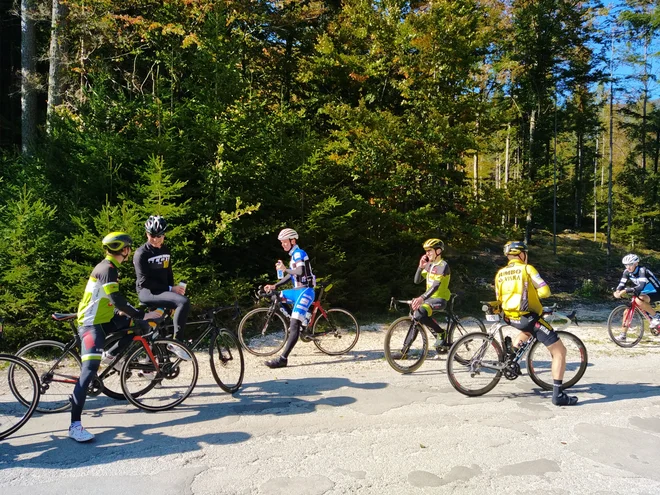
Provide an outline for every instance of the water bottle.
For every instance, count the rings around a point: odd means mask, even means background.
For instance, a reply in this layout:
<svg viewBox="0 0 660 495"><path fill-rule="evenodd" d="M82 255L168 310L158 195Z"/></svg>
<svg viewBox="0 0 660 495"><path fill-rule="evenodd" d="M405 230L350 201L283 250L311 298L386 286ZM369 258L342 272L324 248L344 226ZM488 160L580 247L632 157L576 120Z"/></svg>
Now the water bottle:
<svg viewBox="0 0 660 495"><path fill-rule="evenodd" d="M514 354L512 344L512 340L510 336L506 336L504 340L504 345L506 354L509 356L513 356Z"/></svg>
<svg viewBox="0 0 660 495"><path fill-rule="evenodd" d="M185 292L185 290L187 286L187 283L184 281L182 281L178 283L178 286L184 289L184 294Z"/></svg>

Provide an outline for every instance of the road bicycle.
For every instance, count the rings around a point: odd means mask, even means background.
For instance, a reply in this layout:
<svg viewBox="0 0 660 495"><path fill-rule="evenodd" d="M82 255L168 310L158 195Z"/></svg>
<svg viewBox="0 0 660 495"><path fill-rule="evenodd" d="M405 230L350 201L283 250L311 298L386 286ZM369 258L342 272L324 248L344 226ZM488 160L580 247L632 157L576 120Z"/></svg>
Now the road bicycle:
<svg viewBox="0 0 660 495"><path fill-rule="evenodd" d="M30 418L36 409L40 394L37 374L29 364L20 358L7 354L0 354L0 441L19 430ZM23 397L26 399L26 403L19 401L9 386L10 381L13 381ZM0 318L0 341L3 337L3 322Z"/></svg>
<svg viewBox="0 0 660 495"><path fill-rule="evenodd" d="M449 352L447 360L447 372L450 383L459 392L468 396L480 396L490 391L498 384L502 375L509 380L514 380L523 374L520 365L526 355L526 370L532 381L545 390L553 390L552 357L546 347L533 336L521 345L514 355L505 352L502 345L507 342L501 329L508 325L502 318L500 306L498 302L482 302L487 321L494 322L487 333L472 333L464 336L456 341ZM582 341L575 335L564 330L558 330L557 333L567 350L565 371L562 388L567 389L575 385L585 373L588 363L587 351ZM544 314L550 315L556 311L556 307L544 307ZM567 316L571 323L577 324L577 319L574 312Z"/></svg>
<svg viewBox="0 0 660 495"><path fill-rule="evenodd" d="M225 392L232 393L238 391L243 382L245 367L243 352L238 339L232 331L219 325L217 319L219 313L231 310L233 311L231 319L236 320L241 314L240 306L236 303L230 306L224 306L212 309L203 313L198 321L189 321L185 324L187 329L200 325L203 329L197 339L188 341L188 346L194 350L200 350L208 348L211 371L216 382ZM168 336L173 330L173 325L169 323L163 323L155 329L158 334ZM171 310L168 314L171 318Z"/></svg>
<svg viewBox="0 0 660 495"><path fill-rule="evenodd" d="M413 372L420 368L428 355L429 345L427 332L433 334L430 329L416 319L411 308L410 314L396 320L389 326L384 339L384 348L385 358L392 368L398 372L405 374ZM454 304L457 294L451 294L446 309L437 314L444 317L444 322L438 322L445 331L447 347L435 349L439 354L446 352L451 343L466 334L473 332L485 332L485 326L478 318L470 317L459 318L454 311ZM397 302L410 306L413 300L399 300L392 298L390 302L390 310L397 310ZM437 319L436 313L432 318Z"/></svg>
<svg viewBox="0 0 660 495"><path fill-rule="evenodd" d="M660 329L656 327L651 327L651 323L652 317L640 307L640 301L638 297L633 295L630 301L614 308L610 314L607 321L608 333L612 341L619 346L625 348L630 348L635 346L642 340L646 327L655 336L660 335ZM656 310L660 310L660 302L655 305ZM626 338L618 338L622 336Z"/></svg>
<svg viewBox="0 0 660 495"><path fill-rule="evenodd" d="M143 335L141 325L127 329L133 333L132 342L117 353L113 360L99 372L88 388L87 396L96 396L102 393L117 399L125 398L137 407L149 411L160 411L170 409L184 401L195 387L198 376L198 364L194 354L186 345L173 339L159 338L151 330ZM80 375L81 360L77 349L80 343L75 326L76 313L56 313L51 316L58 321L68 321L75 332L75 337L68 344L47 340L39 341L29 344L18 351L17 355L34 367L39 379L41 396L37 410L46 413L59 412L70 408L69 397ZM106 337L105 348L110 349L126 334L114 333ZM19 392L15 383L10 379L10 385L17 398L25 405L28 399ZM118 380L120 387L118 392L116 386ZM187 356L185 361L179 355ZM160 320L151 320L157 324Z"/></svg>
<svg viewBox="0 0 660 495"><path fill-rule="evenodd" d="M339 355L347 353L356 345L360 333L360 329L356 319L349 311L338 308L325 309L321 303L322 296L331 289L333 285L319 282L316 288L314 301L309 310L307 322L303 322L300 339L305 342L313 342L320 351L329 355ZM266 293L259 287L257 297L271 300L270 305L266 307L256 308L247 313L240 322L238 330L238 337L244 348L250 353L257 356L270 356L282 349L288 337L291 308L278 292Z"/></svg>

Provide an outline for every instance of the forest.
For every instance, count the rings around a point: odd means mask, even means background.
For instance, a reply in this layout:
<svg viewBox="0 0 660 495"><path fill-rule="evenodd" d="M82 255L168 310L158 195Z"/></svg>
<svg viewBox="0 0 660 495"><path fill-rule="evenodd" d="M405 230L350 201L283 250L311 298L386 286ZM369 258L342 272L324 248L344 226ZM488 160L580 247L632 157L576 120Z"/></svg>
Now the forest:
<svg viewBox="0 0 660 495"><path fill-rule="evenodd" d="M660 239L658 173L660 150L660 102L657 91L659 1L625 0L610 3L570 0L1 0L0 5L0 317L4 317L10 347L37 337L67 332L48 320L53 311L75 311L92 267L103 257L100 239L111 230L127 230L141 245L147 216L162 214L172 227L167 236L177 280L186 280L195 309L239 300L249 305L255 286L275 279L275 261L285 257L276 236L282 227L296 228L317 276L333 282L332 302L358 312L385 309L390 296L422 293L411 282L425 238L443 238L452 267L452 287L470 289L476 277L491 281L495 270L474 273L483 254L502 262L500 247L508 239L525 239L533 250L539 237L568 232L590 236L618 272L620 254L628 250L652 250ZM135 300L133 265L128 262L122 271L122 291Z"/></svg>

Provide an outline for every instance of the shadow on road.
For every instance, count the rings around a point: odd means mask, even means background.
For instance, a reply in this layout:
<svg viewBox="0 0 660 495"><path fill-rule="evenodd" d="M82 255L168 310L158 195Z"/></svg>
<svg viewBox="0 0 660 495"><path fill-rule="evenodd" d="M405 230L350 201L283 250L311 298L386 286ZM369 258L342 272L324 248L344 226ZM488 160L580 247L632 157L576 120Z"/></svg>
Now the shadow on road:
<svg viewBox="0 0 660 495"><path fill-rule="evenodd" d="M643 383L619 383L615 384L601 383L587 383L583 384L579 384L569 390L577 394L583 393L596 394L600 395L600 397L581 399L579 404L602 403L633 399L660 396L660 388L657 384Z"/></svg>
<svg viewBox="0 0 660 495"><path fill-rule="evenodd" d="M387 387L387 383L357 383L345 378L321 377L267 381L245 384L241 390L233 396L237 401L202 404L185 403L164 414L162 422L152 421L159 415L143 412L129 405L120 409L115 408L105 409L109 405L115 406L120 403L104 398L89 402L85 415L110 417L120 422L132 423L132 427L118 424L107 429L93 429L97 435L95 440L87 444L78 444L65 437L66 431L62 429L49 440L13 446L5 442L0 447L0 469L11 467L67 469L106 464L122 459L155 458L165 455L201 451L202 444L223 445L243 442L252 437L248 432L228 432L209 433L188 437L184 436L191 425L200 424L194 431L205 428L202 423L227 417L247 415L295 415L313 412L320 406L340 407L356 402L355 397L345 396L322 397L323 393L346 387L364 389L381 389ZM198 385L191 399L207 396L220 397L225 396L215 384ZM51 418L60 427L69 424L67 415L56 415ZM186 429L183 435L170 435L162 431L169 428ZM11 438L17 439L35 436L18 434ZM138 423L148 415L150 421Z"/></svg>

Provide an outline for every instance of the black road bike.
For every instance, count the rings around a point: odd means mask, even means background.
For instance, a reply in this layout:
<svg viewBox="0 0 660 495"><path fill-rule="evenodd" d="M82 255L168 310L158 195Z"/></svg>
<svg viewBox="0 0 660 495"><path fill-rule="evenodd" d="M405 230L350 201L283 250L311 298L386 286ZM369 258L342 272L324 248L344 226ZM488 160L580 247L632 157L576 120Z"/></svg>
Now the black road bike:
<svg viewBox="0 0 660 495"><path fill-rule="evenodd" d="M427 356L429 349L428 333L432 332L415 318L414 313L411 308L409 315L395 320L389 327L385 335L384 346L385 358L392 368L398 372L405 374L413 372L421 367ZM455 313L453 308L457 294L451 294L446 309L432 316L445 331L446 348L435 348L439 354L447 351L448 347L459 338L471 332L485 332L485 326L479 319L472 316L461 318ZM413 300L399 300L392 298L390 304L390 309L397 309L397 303L402 303L410 306ZM437 321L440 316L444 321Z"/></svg>

